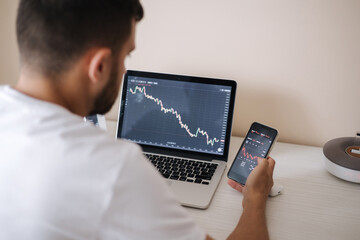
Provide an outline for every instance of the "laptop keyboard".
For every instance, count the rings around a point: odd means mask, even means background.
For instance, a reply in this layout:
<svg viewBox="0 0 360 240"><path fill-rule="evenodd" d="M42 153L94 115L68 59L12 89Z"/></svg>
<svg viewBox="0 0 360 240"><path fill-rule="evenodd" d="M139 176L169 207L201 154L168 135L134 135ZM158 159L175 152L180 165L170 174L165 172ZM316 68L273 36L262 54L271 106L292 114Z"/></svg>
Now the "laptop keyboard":
<svg viewBox="0 0 360 240"><path fill-rule="evenodd" d="M218 165L214 163L197 161L194 160L184 159L173 157L163 156L151 154L144 154L158 170L162 174L164 178L175 180L190 182L195 182L193 183L208 185Z"/></svg>

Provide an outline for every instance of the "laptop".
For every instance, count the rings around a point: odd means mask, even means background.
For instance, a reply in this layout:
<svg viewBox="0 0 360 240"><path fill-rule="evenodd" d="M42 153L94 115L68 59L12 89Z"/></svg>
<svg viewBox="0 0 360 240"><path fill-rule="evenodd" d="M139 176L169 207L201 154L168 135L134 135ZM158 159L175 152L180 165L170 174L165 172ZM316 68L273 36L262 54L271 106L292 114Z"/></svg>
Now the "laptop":
<svg viewBox="0 0 360 240"><path fill-rule="evenodd" d="M117 138L125 139L137 143L142 147L144 154L158 170L166 180L172 189L180 203L184 206L206 209L209 205L226 167L229 151L236 86L236 81L228 80L139 71L129 70L124 75L117 129Z"/></svg>

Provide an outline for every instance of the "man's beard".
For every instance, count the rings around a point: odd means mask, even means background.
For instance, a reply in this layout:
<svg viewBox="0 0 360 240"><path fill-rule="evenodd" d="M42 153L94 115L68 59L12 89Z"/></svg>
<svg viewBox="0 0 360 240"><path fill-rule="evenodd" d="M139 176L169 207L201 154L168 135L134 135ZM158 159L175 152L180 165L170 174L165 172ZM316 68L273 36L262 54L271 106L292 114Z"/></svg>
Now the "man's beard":
<svg viewBox="0 0 360 240"><path fill-rule="evenodd" d="M103 90L96 98L92 109L88 115L103 114L107 113L112 107L115 102L118 95L118 91L119 91L117 84L118 75L118 71L116 70L112 70L108 84L107 84Z"/></svg>

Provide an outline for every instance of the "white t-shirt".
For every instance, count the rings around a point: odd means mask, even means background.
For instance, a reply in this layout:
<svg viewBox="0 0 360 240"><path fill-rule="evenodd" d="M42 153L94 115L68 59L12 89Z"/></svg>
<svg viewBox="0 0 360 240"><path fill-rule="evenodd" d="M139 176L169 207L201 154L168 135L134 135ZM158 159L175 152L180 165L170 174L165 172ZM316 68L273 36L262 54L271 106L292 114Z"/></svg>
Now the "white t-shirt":
<svg viewBox="0 0 360 240"><path fill-rule="evenodd" d="M160 175L143 156L140 147L132 143L113 139L106 133L88 123L84 123L82 118L57 105L35 99L20 93L8 86L0 86L0 239L128 239L157 239L205 239L205 232L196 225L176 200L170 189Z"/></svg>

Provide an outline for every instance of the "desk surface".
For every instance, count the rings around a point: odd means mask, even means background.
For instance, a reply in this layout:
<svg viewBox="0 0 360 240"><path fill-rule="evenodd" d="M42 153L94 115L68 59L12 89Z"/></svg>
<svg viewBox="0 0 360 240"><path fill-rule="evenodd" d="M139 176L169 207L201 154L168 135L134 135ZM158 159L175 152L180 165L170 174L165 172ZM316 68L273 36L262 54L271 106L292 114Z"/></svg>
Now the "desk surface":
<svg viewBox="0 0 360 240"><path fill-rule="evenodd" d="M284 185L284 193L268 200L266 213L269 231L271 239L286 240L306 239L347 240L360 239L360 184L351 183L338 179L327 172L323 166L323 159L322 148L282 143L276 143L271 154L276 161L274 181ZM220 240L225 239L235 227L242 212L242 195L228 186L226 174L242 142L242 138L232 136L228 165L209 208L205 210L186 208L189 213L201 227L205 229L213 238ZM114 134L116 123L108 121L107 124L109 133Z"/></svg>

